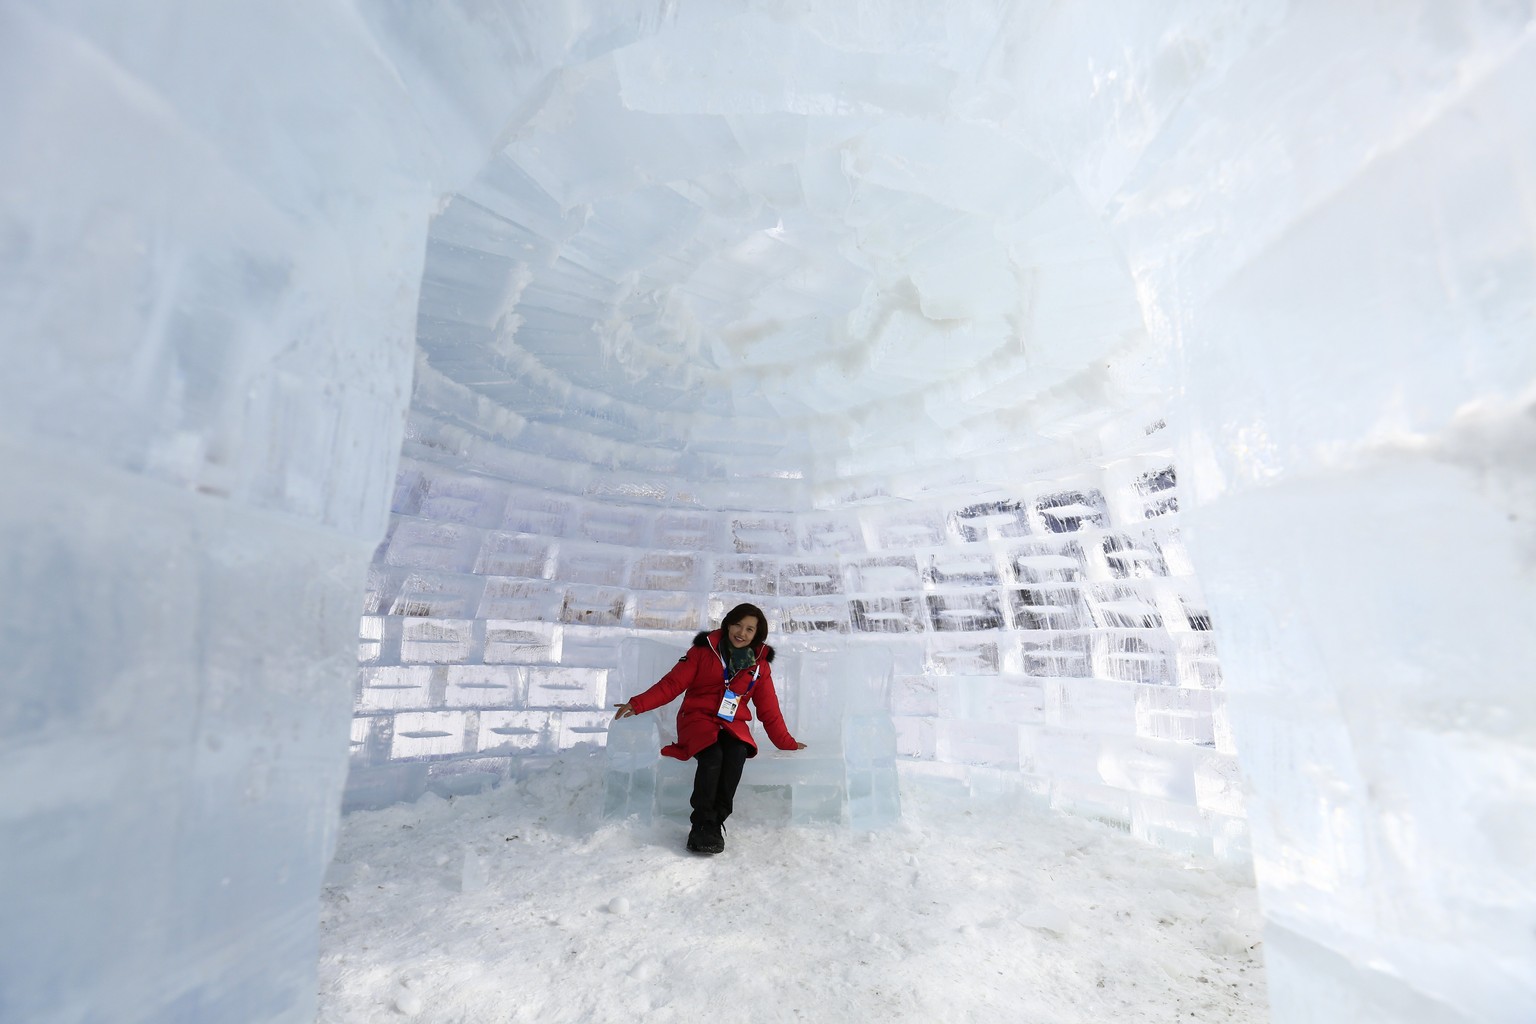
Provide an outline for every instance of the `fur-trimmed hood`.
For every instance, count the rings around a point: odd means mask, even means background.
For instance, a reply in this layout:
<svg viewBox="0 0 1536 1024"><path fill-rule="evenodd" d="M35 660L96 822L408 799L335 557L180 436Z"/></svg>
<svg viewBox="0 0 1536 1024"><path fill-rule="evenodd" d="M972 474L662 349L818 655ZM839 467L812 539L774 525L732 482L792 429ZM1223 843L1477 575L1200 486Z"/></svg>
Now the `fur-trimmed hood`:
<svg viewBox="0 0 1536 1024"><path fill-rule="evenodd" d="M693 646L715 649L718 643L718 638L715 646L710 643L710 637L720 637L724 631L717 629L710 631L701 631L697 633L693 641ZM754 642L751 646L758 651L758 657L771 664L775 656L774 648L768 644Z"/></svg>

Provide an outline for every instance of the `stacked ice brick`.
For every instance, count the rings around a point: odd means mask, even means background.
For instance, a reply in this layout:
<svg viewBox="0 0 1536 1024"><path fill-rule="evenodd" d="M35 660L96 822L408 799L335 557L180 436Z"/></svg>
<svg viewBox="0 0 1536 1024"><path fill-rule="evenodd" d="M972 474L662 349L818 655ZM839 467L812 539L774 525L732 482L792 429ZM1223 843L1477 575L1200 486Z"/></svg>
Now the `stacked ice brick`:
<svg viewBox="0 0 1536 1024"><path fill-rule="evenodd" d="M930 780L949 779L973 795L1030 792L1059 808L1112 822L1148 840L1243 858L1246 839L1235 752L1225 722L1221 679L1211 624L1178 533L1176 476L1172 465L1144 455L1118 461L1067 486L1024 490L1024 498L970 506L948 516L948 544L903 556L886 553L864 556L858 564L904 574L896 595L857 597L850 603L856 629L920 630L927 634L915 670L898 676L892 695L899 751L912 762L909 773ZM872 606L898 618L868 619Z"/></svg>
<svg viewBox="0 0 1536 1024"><path fill-rule="evenodd" d="M889 731L906 777L978 797L1021 793L1114 823L1150 840L1241 857L1245 848L1235 754L1227 731L1211 623L1177 532L1177 479L1159 423L1111 433L1096 465L983 502L934 499L805 512L716 512L515 485L477 472L518 455L417 406L397 486L391 527L372 568L362 634L351 800L355 805L482 783L579 743L603 744L613 704L649 685L674 660L625 656L626 639L649 638L675 654L739 600L764 607L781 657L775 673L791 726L818 749L845 754L847 729Z"/></svg>

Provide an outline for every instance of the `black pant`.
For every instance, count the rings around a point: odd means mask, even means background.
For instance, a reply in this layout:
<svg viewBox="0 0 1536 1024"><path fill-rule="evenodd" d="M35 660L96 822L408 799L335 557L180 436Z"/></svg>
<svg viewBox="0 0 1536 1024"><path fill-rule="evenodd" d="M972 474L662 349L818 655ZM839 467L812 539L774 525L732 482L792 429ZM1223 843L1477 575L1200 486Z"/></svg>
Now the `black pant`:
<svg viewBox="0 0 1536 1024"><path fill-rule="evenodd" d="M750 746L722 728L716 742L695 755L697 765L691 804L693 811L690 821L695 826L718 826L732 813L734 796L741 777L745 761L751 750Z"/></svg>

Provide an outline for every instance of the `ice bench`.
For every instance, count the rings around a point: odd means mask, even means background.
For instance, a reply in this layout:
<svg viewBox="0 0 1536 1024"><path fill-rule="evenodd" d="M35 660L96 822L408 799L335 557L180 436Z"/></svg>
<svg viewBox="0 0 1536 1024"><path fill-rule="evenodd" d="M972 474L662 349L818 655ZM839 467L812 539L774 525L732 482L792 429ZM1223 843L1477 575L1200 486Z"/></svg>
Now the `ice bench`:
<svg viewBox="0 0 1536 1024"><path fill-rule="evenodd" d="M858 829L880 828L896 822L900 814L895 762L895 734L890 718L884 715L856 715L845 718L835 738L796 752L780 751L760 739L758 756L748 762L741 784L752 787L782 787L788 791L791 824L845 824ZM654 716L643 715L612 722L608 733L604 815L611 820L634 816L648 822L656 815L687 818L695 764L659 756L661 741Z"/></svg>

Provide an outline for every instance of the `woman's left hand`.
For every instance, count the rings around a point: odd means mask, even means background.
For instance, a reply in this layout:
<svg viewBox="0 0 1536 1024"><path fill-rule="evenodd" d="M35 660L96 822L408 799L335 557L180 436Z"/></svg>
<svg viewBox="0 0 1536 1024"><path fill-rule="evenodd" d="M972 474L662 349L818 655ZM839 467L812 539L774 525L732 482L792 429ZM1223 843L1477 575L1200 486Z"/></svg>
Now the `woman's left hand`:
<svg viewBox="0 0 1536 1024"><path fill-rule="evenodd" d="M806 743L797 741L795 750L801 750L806 749L807 745Z"/></svg>

